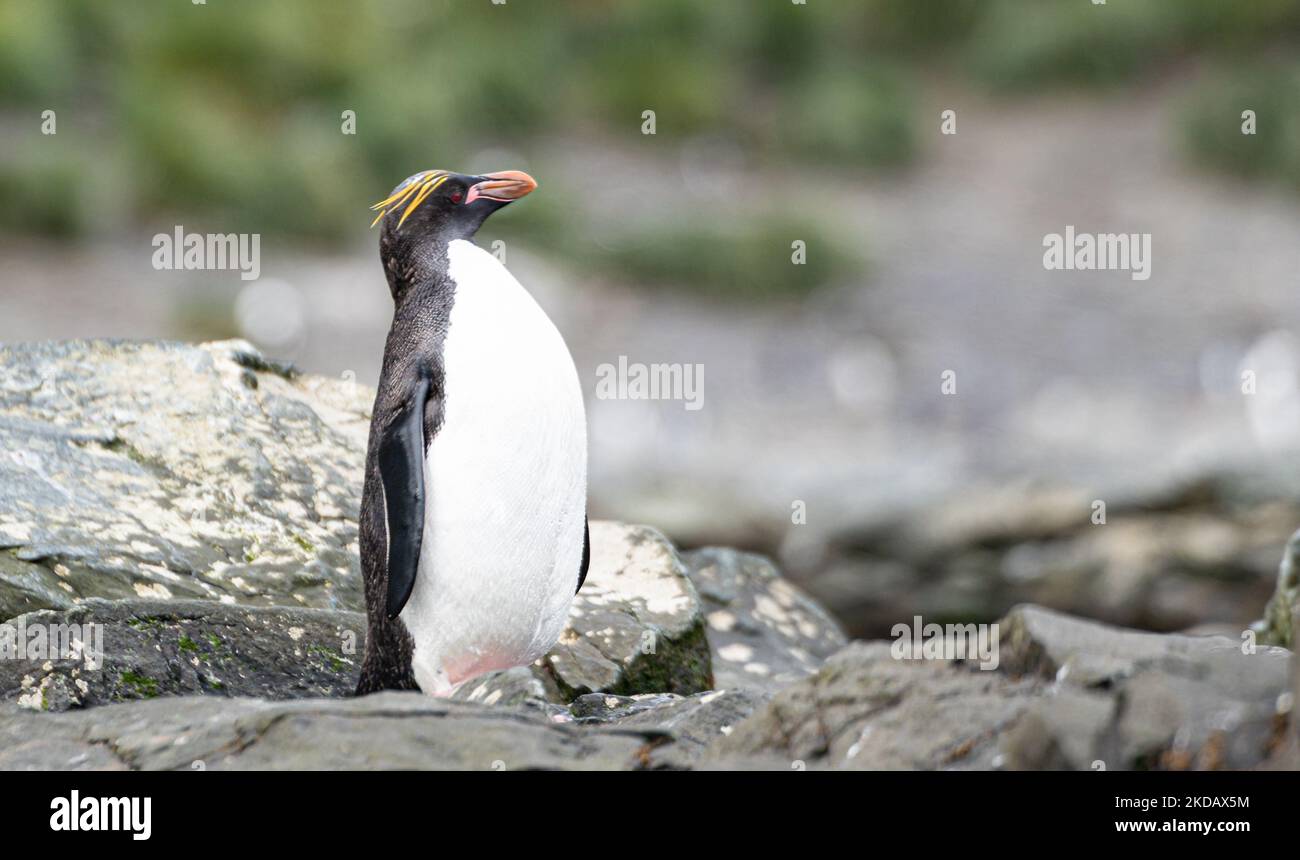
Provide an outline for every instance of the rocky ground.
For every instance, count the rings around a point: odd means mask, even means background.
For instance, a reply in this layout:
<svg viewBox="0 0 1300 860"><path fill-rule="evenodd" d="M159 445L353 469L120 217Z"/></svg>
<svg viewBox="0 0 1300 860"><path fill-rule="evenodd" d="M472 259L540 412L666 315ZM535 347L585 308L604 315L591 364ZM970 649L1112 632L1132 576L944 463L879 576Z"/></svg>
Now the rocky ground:
<svg viewBox="0 0 1300 860"><path fill-rule="evenodd" d="M191 346L113 341L7 347L0 351L0 616L13 631L93 622L102 636L102 662L83 648L72 656L32 653L0 660L0 768L181 768L669 768L1180 769L1300 767L1293 722L1297 675L1289 644L1296 574L1288 561L1258 641L1237 631L1191 635L1131 631L1023 605L999 621L997 668L970 661L898 659L889 641L849 642L832 617L760 556L717 547L681 553L653 527L592 523L593 565L560 643L537 664L476 679L447 701L407 692L352 698L364 636L355 526L370 391L345 381L298 376L238 342ZM1031 580L1036 568L1032 554L1019 561Z"/></svg>

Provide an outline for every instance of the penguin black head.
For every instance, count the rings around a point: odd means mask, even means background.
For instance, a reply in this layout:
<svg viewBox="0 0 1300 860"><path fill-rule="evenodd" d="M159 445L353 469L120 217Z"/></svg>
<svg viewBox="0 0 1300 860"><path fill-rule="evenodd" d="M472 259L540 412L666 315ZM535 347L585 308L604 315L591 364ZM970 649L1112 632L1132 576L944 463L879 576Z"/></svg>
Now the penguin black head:
<svg viewBox="0 0 1300 860"><path fill-rule="evenodd" d="M538 185L529 175L520 171L507 171L478 175L466 175L437 170L416 173L398 185L390 196L371 207L379 213L372 225L382 222L381 245L407 245L431 240L445 244L457 239L470 239L492 213L534 190Z"/></svg>

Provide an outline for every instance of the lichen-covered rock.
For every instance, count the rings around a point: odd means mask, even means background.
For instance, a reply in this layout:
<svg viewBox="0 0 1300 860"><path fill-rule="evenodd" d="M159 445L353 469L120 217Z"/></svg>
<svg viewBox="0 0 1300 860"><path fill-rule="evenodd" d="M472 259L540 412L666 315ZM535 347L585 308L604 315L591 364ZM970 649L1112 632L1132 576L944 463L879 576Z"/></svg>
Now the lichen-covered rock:
<svg viewBox="0 0 1300 860"><path fill-rule="evenodd" d="M649 527L594 521L590 523L592 555L588 578L575 598L567 627L552 650L531 667L489 673L460 687L452 697L465 701L507 704L535 701L563 704L590 693L624 696L652 693L688 695L713 689L712 662L701 600L672 544L659 532Z"/></svg>
<svg viewBox="0 0 1300 860"><path fill-rule="evenodd" d="M362 610L356 522L372 392L349 382L298 375L263 358L248 344L237 341L200 345L90 341L0 347L0 620L40 609L66 609L93 598L216 601L229 604ZM710 660L699 599L670 543L652 528L592 522L592 566L562 639L527 683L520 671L476 683L464 695L511 702L541 695L560 702L586 692L690 694L711 688ZM59 703L76 704L77 696L50 689Z"/></svg>
<svg viewBox="0 0 1300 860"><path fill-rule="evenodd" d="M686 553L682 556L690 578L704 602L715 684L718 689L750 689L774 691L816 671L826 659L848 643L838 624L823 609L783 577L766 557L726 548L711 547Z"/></svg>
<svg viewBox="0 0 1300 860"><path fill-rule="evenodd" d="M542 661L566 699L592 692L623 694L654 692L689 694L713 689L711 664L702 603L672 545L656 529L605 522L591 522L591 564L586 581L574 601L568 625L559 642Z"/></svg>
<svg viewBox="0 0 1300 860"><path fill-rule="evenodd" d="M187 598L251 604L360 609L362 604L357 551L357 516L371 392L345 381L299 376L266 361L244 342L201 345L89 341L0 346L0 620L34 609L69 607L82 598Z"/></svg>
<svg viewBox="0 0 1300 860"><path fill-rule="evenodd" d="M286 607L240 607L208 601L108 601L93 599L68 610L31 612L0 627L0 634L24 629L27 638L39 642L58 625L75 632L81 644L76 654L28 654L27 659L0 659L0 698L34 710L62 710L134 699L181 695L256 696L272 699L348 695L355 689L365 633L364 617L358 613Z"/></svg>
<svg viewBox="0 0 1300 860"><path fill-rule="evenodd" d="M702 754L760 707L778 685L805 675L844 641L835 623L759 557L717 549L692 553L690 571L667 538L650 527L591 522L592 564L560 642L537 663L473 679L446 701L406 692L352 699L365 632L358 567L356 522L371 392L348 382L299 376L238 341L203 345L92 341L0 347L0 619L23 629L77 629L71 653L26 652L0 660L0 768L387 767L516 768L645 768L706 766ZM721 680L730 689L715 692L714 660L726 663ZM731 757L728 765L758 767L767 760Z"/></svg>
<svg viewBox="0 0 1300 860"><path fill-rule="evenodd" d="M1300 529L1291 536L1287 543L1279 569L1275 592L1266 607L1262 626L1265 641L1292 648L1296 645L1294 618L1300 611Z"/></svg>
<svg viewBox="0 0 1300 860"><path fill-rule="evenodd" d="M26 660L0 660L0 695L38 710L58 710L134 698L192 694L278 698L348 695L355 689L366 628L362 614L338 610L228 605L212 601L131 599L114 601L91 598L69 609L30 612L9 625L96 625L102 634L103 666L89 671L81 658L48 659L43 653ZM461 686L454 698L491 705L514 705L536 700L561 704L585 692L621 694L672 693L687 695L711 689L710 659L700 602L671 545L655 530L593 521L593 559L587 582L575 603L562 641L536 665L492 673Z"/></svg>

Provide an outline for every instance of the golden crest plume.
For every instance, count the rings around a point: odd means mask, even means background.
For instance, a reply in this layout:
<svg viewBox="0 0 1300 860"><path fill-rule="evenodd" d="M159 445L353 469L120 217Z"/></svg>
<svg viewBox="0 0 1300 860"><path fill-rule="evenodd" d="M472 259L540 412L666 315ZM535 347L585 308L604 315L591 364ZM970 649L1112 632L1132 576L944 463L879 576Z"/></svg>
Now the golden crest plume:
<svg viewBox="0 0 1300 860"><path fill-rule="evenodd" d="M448 178L448 171L432 170L416 174L397 188L392 195L369 208L380 211L370 226L373 228L385 215L395 211L410 200L398 223L399 228L406 219L420 204Z"/></svg>

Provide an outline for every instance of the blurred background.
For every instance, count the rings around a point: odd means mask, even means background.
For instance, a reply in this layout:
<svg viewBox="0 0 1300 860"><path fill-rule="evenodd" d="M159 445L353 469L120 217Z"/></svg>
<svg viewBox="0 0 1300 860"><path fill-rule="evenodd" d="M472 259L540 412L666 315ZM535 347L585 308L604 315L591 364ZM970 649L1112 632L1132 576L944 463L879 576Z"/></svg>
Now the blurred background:
<svg viewBox="0 0 1300 860"><path fill-rule="evenodd" d="M572 0L390 0L360 4L215 0L205 3L0 0L0 341L98 336L200 340L241 337L309 372L374 382L391 311L367 207L417 169L526 170L540 180L540 192L490 220L481 239L506 242L507 262L567 336L589 399L592 515L653 523L686 547L723 542L770 554L859 636L884 636L896 621L993 620L1021 599L1152 630L1244 624L1262 615L1285 540L1300 523L1300 301L1300 5L1290 0L948 0L811 0ZM235 271L155 271L151 237L179 225L192 232L261 234L261 279L245 283ZM1077 231L1151 233L1153 275L1043 270L1043 236ZM704 365L703 405L595 398L596 366L627 360ZM956 135L940 134L942 111L956 111ZM1257 133L1242 135L1242 111L1256 111ZM807 264L791 265L793 241L806 242ZM57 134L41 134L44 110L55 111ZM656 134L642 134L644 110L655 111ZM355 111L355 134L343 134L344 111ZM955 373L955 393L940 392L944 372Z"/></svg>

